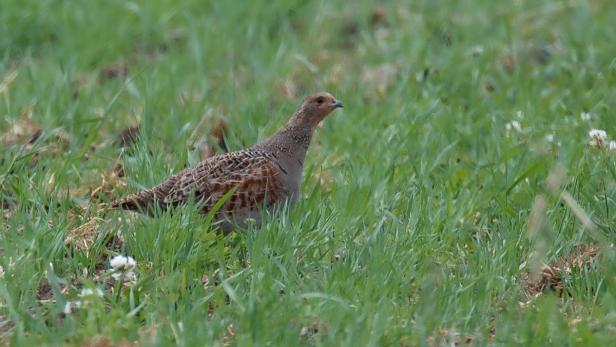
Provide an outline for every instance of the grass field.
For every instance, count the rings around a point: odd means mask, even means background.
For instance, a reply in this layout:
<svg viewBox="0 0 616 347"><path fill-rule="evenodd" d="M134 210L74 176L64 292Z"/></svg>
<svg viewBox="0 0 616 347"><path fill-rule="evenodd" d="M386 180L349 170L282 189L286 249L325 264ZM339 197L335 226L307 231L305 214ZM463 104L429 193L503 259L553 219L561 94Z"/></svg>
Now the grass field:
<svg viewBox="0 0 616 347"><path fill-rule="evenodd" d="M386 346L452 345L605 346L616 340L616 150L590 146L589 130L597 128L616 140L616 6L609 0L532 1L388 1L368 2L276 0L266 1L108 1L0 0L0 24L0 221L0 342L18 346L39 345ZM153 218L116 211L103 214L97 204L158 183L183 167L197 163L208 150L222 151L211 129L226 121L226 146L235 151L265 138L285 122L306 94L327 89L346 104L319 127L307 157L302 200L294 209L267 219L263 226L225 236L212 232L208 221L191 206ZM109 259L118 254L134 257L136 282L111 281ZM125 128L138 125L140 135L135 143L121 149L116 138Z"/></svg>

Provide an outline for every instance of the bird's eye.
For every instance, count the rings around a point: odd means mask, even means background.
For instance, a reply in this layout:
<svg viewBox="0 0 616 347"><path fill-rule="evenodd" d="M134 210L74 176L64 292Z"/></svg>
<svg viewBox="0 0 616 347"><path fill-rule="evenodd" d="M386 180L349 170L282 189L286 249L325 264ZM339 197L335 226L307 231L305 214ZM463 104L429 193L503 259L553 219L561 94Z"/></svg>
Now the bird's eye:
<svg viewBox="0 0 616 347"><path fill-rule="evenodd" d="M323 97L318 97L320 98L317 98L316 102L319 104L322 104L324 101Z"/></svg>

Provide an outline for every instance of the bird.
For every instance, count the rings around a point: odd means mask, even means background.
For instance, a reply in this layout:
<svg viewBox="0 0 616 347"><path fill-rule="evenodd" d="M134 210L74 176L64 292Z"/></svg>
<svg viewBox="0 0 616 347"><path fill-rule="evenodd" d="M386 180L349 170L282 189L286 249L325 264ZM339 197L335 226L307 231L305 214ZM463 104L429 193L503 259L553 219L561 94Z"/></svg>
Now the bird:
<svg viewBox="0 0 616 347"><path fill-rule="evenodd" d="M187 168L154 187L122 198L111 203L111 208L152 213L156 208L167 210L192 201L199 203L200 212L208 214L222 198L226 199L214 213L214 225L218 226L224 233L231 233L237 226L245 227L250 223L260 225L263 210L272 211L285 204L293 206L300 197L300 192L304 162L312 137L318 125L335 110L343 107L343 103L327 92L318 92L306 97L285 125L280 128L269 138L246 149L222 154L207 158L194 166Z"/></svg>

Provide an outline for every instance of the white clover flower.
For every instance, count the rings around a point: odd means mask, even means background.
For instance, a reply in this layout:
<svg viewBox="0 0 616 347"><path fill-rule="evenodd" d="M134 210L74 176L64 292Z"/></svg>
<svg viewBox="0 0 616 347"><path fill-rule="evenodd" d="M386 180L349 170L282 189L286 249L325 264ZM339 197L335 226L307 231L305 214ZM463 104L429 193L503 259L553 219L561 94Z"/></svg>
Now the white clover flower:
<svg viewBox="0 0 616 347"><path fill-rule="evenodd" d="M518 132L521 132L522 130L520 122L516 120L514 120L506 124L506 130L509 131L514 130Z"/></svg>
<svg viewBox="0 0 616 347"><path fill-rule="evenodd" d="M63 312L66 315L68 315L74 312L82 307L82 303L79 301L67 301L64 307Z"/></svg>
<svg viewBox="0 0 616 347"><path fill-rule="evenodd" d="M561 142L556 140L556 138L554 134L546 134L544 138L545 138L545 141L551 144L553 144L559 147L561 146Z"/></svg>
<svg viewBox="0 0 616 347"><path fill-rule="evenodd" d="M67 301L63 309L63 313L66 315L72 314L79 309L89 307L91 304L90 298L94 296L102 297L104 295L102 290L98 288L93 289L89 288L83 288L78 296L80 300L71 301Z"/></svg>
<svg viewBox="0 0 616 347"><path fill-rule="evenodd" d="M482 45L477 45L470 48L470 54L474 56L478 56L484 53L484 46Z"/></svg>
<svg viewBox="0 0 616 347"><path fill-rule="evenodd" d="M103 297L104 293L103 292L100 288L90 289L92 288L83 288L78 296L82 298L87 297L97 296L98 297Z"/></svg>
<svg viewBox="0 0 616 347"><path fill-rule="evenodd" d="M113 270L119 270L117 271L126 270L130 270L135 268L137 264L135 260L131 257L129 256L125 256L120 255L116 256L110 260L110 266L111 266Z"/></svg>
<svg viewBox="0 0 616 347"><path fill-rule="evenodd" d="M590 141L590 145L598 149L603 147L606 143L607 139L607 135L606 131L598 129L591 129L588 134L591 139Z"/></svg>
<svg viewBox="0 0 616 347"><path fill-rule="evenodd" d="M66 302L65 307L64 305L63 313L67 315L72 313L71 302L69 301L70 302Z"/></svg>
<svg viewBox="0 0 616 347"><path fill-rule="evenodd" d="M584 121L589 121L591 118L591 114L587 112L582 112L580 115L581 120Z"/></svg>
<svg viewBox="0 0 616 347"><path fill-rule="evenodd" d="M138 263L131 256L126 256L118 255L110 260L111 272L111 276L116 280L127 282L133 282L137 280L137 276L133 271Z"/></svg>
<svg viewBox="0 0 616 347"><path fill-rule="evenodd" d="M126 282L133 282L137 281L137 277L135 273L132 271L127 271L125 272L113 272L111 275L114 279L119 281Z"/></svg>
<svg viewBox="0 0 616 347"><path fill-rule="evenodd" d="M523 119L524 117L524 115L522 111L517 111L516 114L516 118L519 119Z"/></svg>
<svg viewBox="0 0 616 347"><path fill-rule="evenodd" d="M616 151L616 141L613 140L609 142L608 146L609 150L614 151Z"/></svg>

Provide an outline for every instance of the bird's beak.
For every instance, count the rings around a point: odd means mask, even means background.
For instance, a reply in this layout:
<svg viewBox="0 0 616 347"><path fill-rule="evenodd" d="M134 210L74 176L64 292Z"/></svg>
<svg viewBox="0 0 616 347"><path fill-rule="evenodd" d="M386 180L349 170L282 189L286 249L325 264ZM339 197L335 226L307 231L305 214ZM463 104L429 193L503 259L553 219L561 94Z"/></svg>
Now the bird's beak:
<svg viewBox="0 0 616 347"><path fill-rule="evenodd" d="M342 102L338 101L339 100L334 100L333 105L332 103L333 108L342 108L344 107Z"/></svg>

